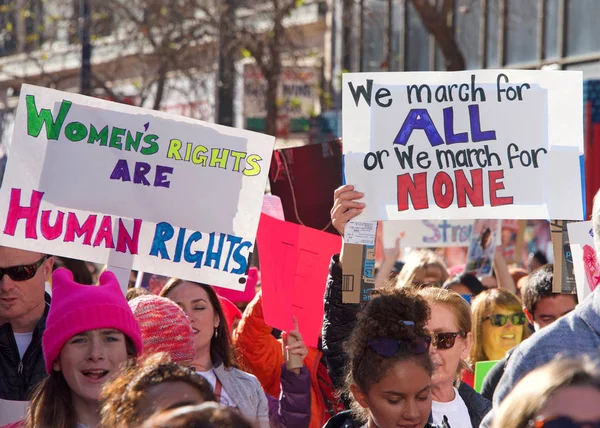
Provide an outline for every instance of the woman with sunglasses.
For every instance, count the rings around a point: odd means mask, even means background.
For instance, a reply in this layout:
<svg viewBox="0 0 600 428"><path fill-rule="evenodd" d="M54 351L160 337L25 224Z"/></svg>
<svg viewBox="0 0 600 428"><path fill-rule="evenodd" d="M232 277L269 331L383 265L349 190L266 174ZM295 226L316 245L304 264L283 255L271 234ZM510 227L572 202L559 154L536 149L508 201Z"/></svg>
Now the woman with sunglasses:
<svg viewBox="0 0 600 428"><path fill-rule="evenodd" d="M409 289L395 290L386 289L380 291L366 306L364 310L358 317L357 323L346 345L346 352L348 356L347 375L347 391L353 399L351 412L343 412L333 418L326 424L325 428L351 427L372 428L410 427L415 428L432 427L429 423L432 395L431 396L433 365L428 352L431 339L424 328L430 313L426 302Z"/></svg>
<svg viewBox="0 0 600 428"><path fill-rule="evenodd" d="M587 358L574 360L572 359L556 360L531 372L522 379L505 399L497 410L494 419L493 428L596 428L600 427L600 373L598 362L593 363Z"/></svg>
<svg viewBox="0 0 600 428"><path fill-rule="evenodd" d="M474 368L477 362L500 360L505 356L508 351L518 345L531 334L525 316L520 299L514 294L503 289L491 289L480 294L472 302L473 343L470 354L470 362Z"/></svg>
<svg viewBox="0 0 600 428"><path fill-rule="evenodd" d="M482 420L492 407L490 402L475 391L468 385L460 381L460 373L469 366L463 361L468 358L471 345L471 312L469 304L458 293L448 290L429 287L422 289L418 292L419 296L425 299L431 311L431 317L427 322L426 327L432 339L429 353L434 365L434 373L432 379L432 414L433 422L439 424L447 417L451 427L469 427L478 428Z"/></svg>

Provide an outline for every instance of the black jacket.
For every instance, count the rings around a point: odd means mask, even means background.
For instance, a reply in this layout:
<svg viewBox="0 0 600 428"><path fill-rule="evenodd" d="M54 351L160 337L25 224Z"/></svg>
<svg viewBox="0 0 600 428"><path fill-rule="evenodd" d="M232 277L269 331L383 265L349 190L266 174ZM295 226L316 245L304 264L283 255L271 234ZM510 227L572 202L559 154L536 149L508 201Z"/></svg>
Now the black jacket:
<svg viewBox="0 0 600 428"><path fill-rule="evenodd" d="M323 428L361 428L364 424L353 418L350 411L346 411L341 413L340 413L332 418L325 424ZM424 428L453 428L446 424L444 421L441 426L432 425L429 421Z"/></svg>
<svg viewBox="0 0 600 428"><path fill-rule="evenodd" d="M483 381L481 391L481 395L491 401L493 400L493 396L497 386L506 368L506 366L511 355L515 348L513 348L507 352L504 358L496 363L490 370L485 377Z"/></svg>
<svg viewBox="0 0 600 428"><path fill-rule="evenodd" d="M32 340L21 361L16 343L10 323L6 323L0 326L0 399L20 401L26 401L30 399L30 395L32 391L38 383L47 377L42 349L42 336L45 329L46 321L49 309L50 297L46 294L46 306L44 314L37 324L33 333Z"/></svg>
<svg viewBox="0 0 600 428"><path fill-rule="evenodd" d="M480 424L483 419L492 408L492 403L481 395L468 385L462 382L458 388L458 391L468 410L469 415L473 428L479 428Z"/></svg>

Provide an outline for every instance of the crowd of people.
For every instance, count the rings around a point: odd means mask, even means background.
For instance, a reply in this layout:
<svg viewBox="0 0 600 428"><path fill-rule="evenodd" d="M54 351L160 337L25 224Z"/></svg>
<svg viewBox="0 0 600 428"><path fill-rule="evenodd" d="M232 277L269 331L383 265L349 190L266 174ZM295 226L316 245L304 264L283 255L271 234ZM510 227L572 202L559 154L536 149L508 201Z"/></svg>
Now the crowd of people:
<svg viewBox="0 0 600 428"><path fill-rule="evenodd" d="M5 426L12 428L202 427L377 428L400 427L427 428L563 428L599 426L600 370L595 354L600 343L600 295L596 291L582 303L575 295L553 294L553 267L540 255L533 256L527 272L510 271L499 250L492 263L494 274L484 280L459 271L455 276L438 255L430 250L414 251L400 264L400 243L386 252L378 268L371 300L362 304L342 303L344 252L332 255L325 292L322 335L317 348L305 345L296 319L292 330L282 332L267 324L263 312L263 296L256 270L250 277L250 296L234 303L214 284L204 284L174 278L154 284L149 290L133 287L124 295L115 275L111 271L91 272L77 261L0 246L0 398L4 407L26 403L24 415ZM343 237L346 224L363 211L362 194L347 184L336 191L330 220ZM479 362L498 361L485 377L480 393L475 391L474 372ZM593 214L596 248L600 254L600 196L596 196Z"/></svg>

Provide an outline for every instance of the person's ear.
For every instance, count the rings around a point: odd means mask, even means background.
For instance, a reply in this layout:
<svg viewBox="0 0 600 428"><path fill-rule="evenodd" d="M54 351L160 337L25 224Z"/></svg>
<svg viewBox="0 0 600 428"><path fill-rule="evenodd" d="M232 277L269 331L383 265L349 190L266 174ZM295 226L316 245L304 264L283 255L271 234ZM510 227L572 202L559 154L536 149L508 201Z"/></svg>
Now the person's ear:
<svg viewBox="0 0 600 428"><path fill-rule="evenodd" d="M61 371L61 368L59 359L58 358L54 361L53 366L53 370L59 372Z"/></svg>
<svg viewBox="0 0 600 428"><path fill-rule="evenodd" d="M44 263L43 268L44 278L47 283L50 279L53 271L54 259L53 257L49 257Z"/></svg>
<svg viewBox="0 0 600 428"><path fill-rule="evenodd" d="M533 325L534 323L534 319L533 315L528 309L524 307L523 310L524 314L525 314L527 319L529 323L529 324Z"/></svg>
<svg viewBox="0 0 600 428"><path fill-rule="evenodd" d="M468 358L470 354L470 349L472 345L472 334L473 333L469 332L463 341L464 345L461 354L461 359L464 360L468 359Z"/></svg>
<svg viewBox="0 0 600 428"><path fill-rule="evenodd" d="M355 384L350 385L350 390L356 402L363 408L369 408L366 395L362 392L362 390Z"/></svg>
<svg viewBox="0 0 600 428"><path fill-rule="evenodd" d="M220 320L219 315L215 312L213 324L214 326L214 328L218 328L220 324Z"/></svg>

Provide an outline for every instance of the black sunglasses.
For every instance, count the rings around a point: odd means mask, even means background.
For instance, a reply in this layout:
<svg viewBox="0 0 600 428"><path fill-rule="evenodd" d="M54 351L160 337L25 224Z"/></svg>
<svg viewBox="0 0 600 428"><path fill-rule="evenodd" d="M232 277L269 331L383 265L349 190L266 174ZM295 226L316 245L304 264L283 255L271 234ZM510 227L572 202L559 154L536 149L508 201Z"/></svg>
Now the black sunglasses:
<svg viewBox="0 0 600 428"><path fill-rule="evenodd" d="M460 331L458 332L445 332L431 333L432 343L435 348L443 350L450 349L455 345L456 337L459 336L464 338L466 335L464 332Z"/></svg>
<svg viewBox="0 0 600 428"><path fill-rule="evenodd" d="M13 266L4 268L0 268L0 282L3 278L5 274L14 281L20 282L29 280L33 278L36 274L38 270L42 265L50 256L46 255L35 263L28 265Z"/></svg>
<svg viewBox="0 0 600 428"><path fill-rule="evenodd" d="M588 422L577 422L569 417L565 416L561 416L547 420L539 420L533 421L529 424L534 428L600 428L600 421Z"/></svg>
<svg viewBox="0 0 600 428"><path fill-rule="evenodd" d="M397 354L403 346L405 348L411 353L417 355L428 352L431 341L431 336L419 336L414 340L409 340L389 338L380 338L370 339L368 342L370 348L377 354L384 357L391 357Z"/></svg>
<svg viewBox="0 0 600 428"><path fill-rule="evenodd" d="M509 319L513 325L522 325L526 323L526 318L524 313L518 313L516 314L508 315L494 314L489 316L484 319L485 322L488 318L493 326L503 326L507 324Z"/></svg>

